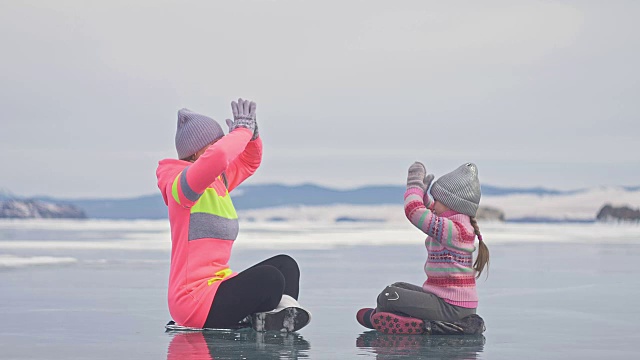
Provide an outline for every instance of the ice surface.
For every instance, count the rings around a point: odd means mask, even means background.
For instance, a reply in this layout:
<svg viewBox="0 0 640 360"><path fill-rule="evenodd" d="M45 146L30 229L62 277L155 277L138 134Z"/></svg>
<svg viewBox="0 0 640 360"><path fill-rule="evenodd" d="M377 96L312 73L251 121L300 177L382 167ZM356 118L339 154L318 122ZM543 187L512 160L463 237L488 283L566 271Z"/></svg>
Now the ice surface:
<svg viewBox="0 0 640 360"><path fill-rule="evenodd" d="M42 220L38 221L0 221L0 254L10 251L31 250L82 250L169 251L171 247L170 232L166 221L103 221L99 220L59 221ZM397 223L358 222L354 223L342 223L311 221L277 222L241 222L239 235L235 244L236 248L251 249L331 249L345 246L368 245L386 245L419 244L427 237L406 220ZM577 243L596 244L604 242L611 244L640 244L640 226L632 224L574 223L528 224L489 222L479 222L483 236L491 244L550 243Z"/></svg>
<svg viewBox="0 0 640 360"><path fill-rule="evenodd" d="M638 299L640 295L640 227L626 225L578 224L481 224L491 251L489 277L478 280L479 311L488 329L482 338L389 337L373 333L357 324L354 316L359 308L375 306L375 297L387 285L398 280L418 284L426 279L422 269L426 256L422 235L408 224L393 226L380 224L260 223L244 224L232 256L231 268L239 271L269 257L284 252L296 258L302 271L300 304L313 313L313 321L297 334L259 334L247 330L217 334L179 334L163 332L169 317L166 298L169 263L169 241L166 224L159 222L48 222L31 225L0 223L0 253L3 259L34 259L48 256L52 262L16 267L0 267L0 316L5 324L0 330L0 346L3 359L105 359L124 358L147 359L394 359L398 358L483 359L539 358L544 359L618 359L635 358L640 335ZM94 243L101 246L81 246Z"/></svg>
<svg viewBox="0 0 640 360"><path fill-rule="evenodd" d="M0 255L0 268L5 267L20 267L38 265L43 265L66 264L73 263L77 262L77 259L70 257L63 257L41 256L26 257L7 255Z"/></svg>

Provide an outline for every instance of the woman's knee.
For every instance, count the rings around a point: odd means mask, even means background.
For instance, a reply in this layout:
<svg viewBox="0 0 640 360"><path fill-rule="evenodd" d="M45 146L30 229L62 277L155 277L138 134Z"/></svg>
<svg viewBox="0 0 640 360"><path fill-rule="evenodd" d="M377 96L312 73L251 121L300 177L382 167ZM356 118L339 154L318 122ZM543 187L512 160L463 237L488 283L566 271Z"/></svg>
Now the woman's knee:
<svg viewBox="0 0 640 360"><path fill-rule="evenodd" d="M300 272L298 264L291 256L285 254L281 254L279 255L278 255L273 258L280 266L283 270L289 273L299 276Z"/></svg>
<svg viewBox="0 0 640 360"><path fill-rule="evenodd" d="M284 292L285 284L285 278L278 268L270 265L261 265L251 269L253 274L253 292L262 299L263 303L262 303L265 308L270 309L276 308Z"/></svg>
<svg viewBox="0 0 640 360"><path fill-rule="evenodd" d="M281 293L284 288L285 284L285 279L281 271L277 268L273 266L269 265L262 265L255 268L256 275L258 279L257 283L265 287L279 290Z"/></svg>

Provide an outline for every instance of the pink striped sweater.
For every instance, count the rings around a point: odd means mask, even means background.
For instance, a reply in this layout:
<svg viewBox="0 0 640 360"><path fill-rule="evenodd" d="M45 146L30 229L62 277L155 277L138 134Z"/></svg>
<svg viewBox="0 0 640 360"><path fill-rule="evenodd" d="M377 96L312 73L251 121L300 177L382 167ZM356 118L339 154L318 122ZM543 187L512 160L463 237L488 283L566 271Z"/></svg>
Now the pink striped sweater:
<svg viewBox="0 0 640 360"><path fill-rule="evenodd" d="M405 214L412 224L429 236L425 242L428 253L428 257L424 267L427 277L423 287L425 291L436 295L448 303L457 306L468 308L476 308L478 300L475 279L476 271L472 268L475 236L469 216L452 211L448 211L438 216L433 212L434 201L420 188L412 187L405 192L404 199Z"/></svg>

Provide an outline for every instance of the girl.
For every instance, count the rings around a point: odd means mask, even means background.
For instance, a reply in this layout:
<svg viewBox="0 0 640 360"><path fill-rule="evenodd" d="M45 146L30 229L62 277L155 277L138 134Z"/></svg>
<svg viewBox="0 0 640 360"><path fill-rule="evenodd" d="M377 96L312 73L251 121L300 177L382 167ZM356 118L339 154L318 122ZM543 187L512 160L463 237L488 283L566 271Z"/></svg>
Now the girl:
<svg viewBox="0 0 640 360"><path fill-rule="evenodd" d="M357 314L357 320L363 326L385 332L422 334L420 333L432 333L433 322L441 322L453 323L464 333L478 333L484 331L483 319L475 315L478 301L475 282L489 261L489 253L481 235L475 218L481 195L477 166L472 163L465 164L438 179L430 189L435 202L429 197L428 190L434 178L433 174L427 175L423 163L415 162L408 170L407 187L404 197L405 214L412 224L428 235L425 244L429 255L424 268L428 278L422 287L402 282L395 283L385 288L377 297L377 309L367 308L361 309ZM476 260L472 267L472 254L475 250L474 241L477 235L479 242L479 252ZM437 327L442 328L442 323L438 323Z"/></svg>
<svg viewBox="0 0 640 360"><path fill-rule="evenodd" d="M242 320L250 321L255 330L297 331L309 322L310 314L299 306L297 301L299 290L299 271L297 263L290 256L280 255L266 260L240 273L233 272L228 265L232 247L238 233L238 218L229 193L258 169L262 158L262 145L255 119L256 103L240 99L232 104L234 121L228 120L229 134L225 136L219 124L214 120L186 109L179 110L175 142L179 160L167 159L160 161L157 170L158 186L168 207L171 228L172 246L168 298L170 314L179 326L195 328L236 328Z"/></svg>

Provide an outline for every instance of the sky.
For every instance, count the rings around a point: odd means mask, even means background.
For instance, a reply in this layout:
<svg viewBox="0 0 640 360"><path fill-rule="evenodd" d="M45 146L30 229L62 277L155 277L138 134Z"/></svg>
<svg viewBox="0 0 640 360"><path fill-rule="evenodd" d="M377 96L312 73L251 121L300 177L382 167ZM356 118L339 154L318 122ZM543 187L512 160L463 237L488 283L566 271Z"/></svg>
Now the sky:
<svg viewBox="0 0 640 360"><path fill-rule="evenodd" d="M478 164L481 183L498 186L567 189L616 185L640 185L640 34L638 1L313 1L54 1L0 1L0 188L20 196L47 195L66 198L127 197L157 193L155 170L160 159L176 157L174 140L178 109L185 107L212 117L222 124L231 116L230 102L240 96L257 102L257 119L264 144L263 165L247 183L313 183L339 189L378 184L404 184L409 164L421 160L437 177L468 161Z"/></svg>

